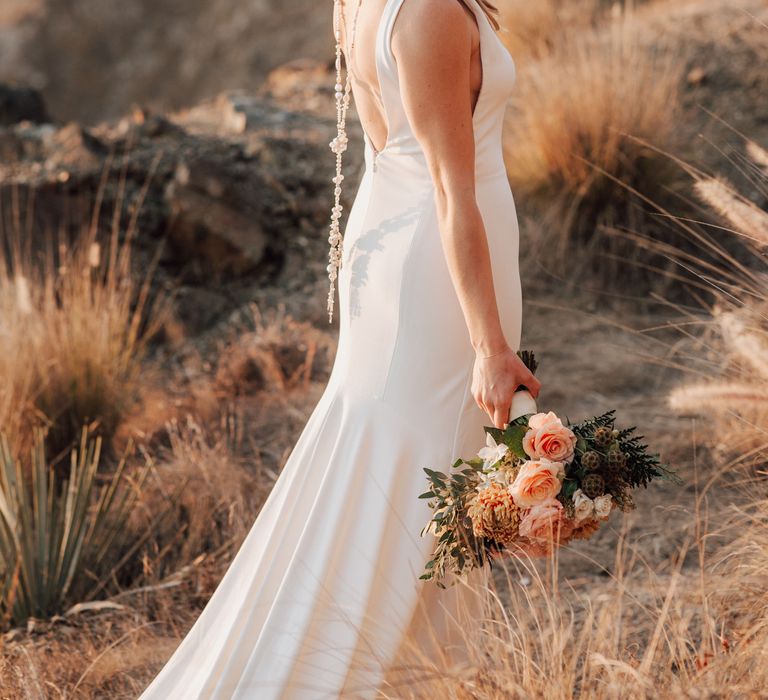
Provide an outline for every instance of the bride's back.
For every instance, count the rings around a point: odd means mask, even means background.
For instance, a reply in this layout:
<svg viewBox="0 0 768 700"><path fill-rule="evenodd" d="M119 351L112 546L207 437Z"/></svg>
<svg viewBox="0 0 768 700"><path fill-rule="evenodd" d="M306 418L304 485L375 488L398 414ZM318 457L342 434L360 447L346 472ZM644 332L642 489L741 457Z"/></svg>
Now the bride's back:
<svg viewBox="0 0 768 700"><path fill-rule="evenodd" d="M377 41L383 13L390 0L342 0L343 19L340 23L343 51L349 68L355 107L362 126L376 151L382 151L388 136L388 126L382 98L376 59ZM466 31L470 34L472 49L470 72L470 83L471 101L474 109L482 82L482 62L480 52L480 36L475 16L464 0L441 0L445 2L457 2L464 8L467 19ZM392 52L396 56L398 39L402 32L419 31L417 23L412 21L413 3L403 1L398 13L398 19L392 30ZM355 13L358 8L360 2L353 47L350 51Z"/></svg>

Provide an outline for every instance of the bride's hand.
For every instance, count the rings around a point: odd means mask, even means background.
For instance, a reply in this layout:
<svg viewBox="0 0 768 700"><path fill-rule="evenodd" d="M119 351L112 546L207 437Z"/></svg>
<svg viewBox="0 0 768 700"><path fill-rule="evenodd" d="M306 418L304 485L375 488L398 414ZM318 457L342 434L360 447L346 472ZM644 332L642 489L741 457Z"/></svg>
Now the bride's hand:
<svg viewBox="0 0 768 700"><path fill-rule="evenodd" d="M523 384L535 399L540 391L541 384L525 365L515 351L509 348L490 357L483 357L477 353L473 370L472 393L477 405L487 412L496 428L502 429L507 425L513 396L516 390Z"/></svg>

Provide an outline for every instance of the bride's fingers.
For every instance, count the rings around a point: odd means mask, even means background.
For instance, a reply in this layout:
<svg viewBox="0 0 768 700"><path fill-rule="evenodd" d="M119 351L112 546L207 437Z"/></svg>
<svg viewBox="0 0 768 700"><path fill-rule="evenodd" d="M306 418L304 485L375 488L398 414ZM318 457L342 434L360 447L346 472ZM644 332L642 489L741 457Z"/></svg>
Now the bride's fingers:
<svg viewBox="0 0 768 700"><path fill-rule="evenodd" d="M502 429L505 427L507 421L502 408L498 405L494 407L492 417L495 428ZM508 416L508 410L507 413Z"/></svg>
<svg viewBox="0 0 768 700"><path fill-rule="evenodd" d="M499 407L499 409L501 416L502 423L504 428L509 422L509 418L511 410L511 402L509 401L504 404L504 405Z"/></svg>
<svg viewBox="0 0 768 700"><path fill-rule="evenodd" d="M531 373L525 380L523 383L535 399L537 397L541 387L540 381Z"/></svg>
<svg viewBox="0 0 768 700"><path fill-rule="evenodd" d="M541 388L541 382L532 375L530 381L531 385L529 388L531 395L535 398L537 398Z"/></svg>

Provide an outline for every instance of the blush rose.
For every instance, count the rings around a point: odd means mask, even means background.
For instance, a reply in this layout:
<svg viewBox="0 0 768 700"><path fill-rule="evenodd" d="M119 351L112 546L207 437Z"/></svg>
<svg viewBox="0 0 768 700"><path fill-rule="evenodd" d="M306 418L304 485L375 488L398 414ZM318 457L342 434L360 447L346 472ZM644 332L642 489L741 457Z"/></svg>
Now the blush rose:
<svg viewBox="0 0 768 700"><path fill-rule="evenodd" d="M547 413L539 413L530 417L528 424L529 429L523 437L522 444L524 450L531 459L545 458L552 461L569 463L573 460L576 443L576 436L568 427L564 426L556 414L551 411Z"/></svg>
<svg viewBox="0 0 768 700"><path fill-rule="evenodd" d="M538 505L553 498L559 493L562 485L561 480L564 476L564 465L560 462L556 462L545 459L537 459L524 462L509 489L515 503L519 507L524 508Z"/></svg>
<svg viewBox="0 0 768 700"><path fill-rule="evenodd" d="M519 534L533 541L564 541L570 533L571 527L569 521L565 516L562 504L553 498L538 505L531 507L524 515L519 526Z"/></svg>

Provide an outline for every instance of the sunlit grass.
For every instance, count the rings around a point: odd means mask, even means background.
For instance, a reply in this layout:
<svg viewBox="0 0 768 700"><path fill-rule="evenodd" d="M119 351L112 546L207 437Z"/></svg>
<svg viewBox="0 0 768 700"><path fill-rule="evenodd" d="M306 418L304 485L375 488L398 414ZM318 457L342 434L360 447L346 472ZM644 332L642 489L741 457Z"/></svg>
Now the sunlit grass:
<svg viewBox="0 0 768 700"><path fill-rule="evenodd" d="M680 116L681 57L668 49L649 46L635 13L629 10L607 18L592 28L560 33L550 50L521 69L507 120L504 157L515 197L541 211L540 234L528 242L546 256L546 264L559 273L583 273L604 280L616 277L617 269L626 272L627 266L619 260L636 254L623 239L599 235L603 226L628 226L636 230L649 223L642 201L636 194L662 199L679 174L669 160L652 147L667 149L674 145Z"/></svg>
<svg viewBox="0 0 768 700"><path fill-rule="evenodd" d="M31 444L31 426L42 424L48 428L48 443L52 456L74 444L84 423L98 424L101 434L109 437L134 400L140 381L141 363L152 337L162 324L165 301L160 295L150 299L151 267L141 280L132 268L132 247L136 232L135 212L126 230L120 225L122 198L117 198L111 231L104 235L99 226L101 199L94 206L91 224L84 228L74 242L56 234L31 234L31 222L20 223L21 217L5 217L0 232L0 427L8 437L11 451L16 455Z"/></svg>

